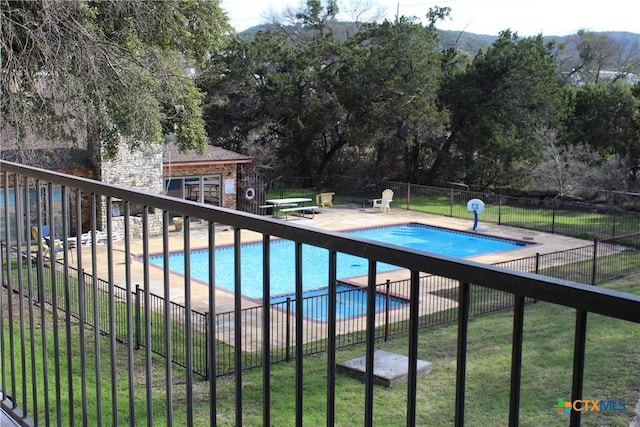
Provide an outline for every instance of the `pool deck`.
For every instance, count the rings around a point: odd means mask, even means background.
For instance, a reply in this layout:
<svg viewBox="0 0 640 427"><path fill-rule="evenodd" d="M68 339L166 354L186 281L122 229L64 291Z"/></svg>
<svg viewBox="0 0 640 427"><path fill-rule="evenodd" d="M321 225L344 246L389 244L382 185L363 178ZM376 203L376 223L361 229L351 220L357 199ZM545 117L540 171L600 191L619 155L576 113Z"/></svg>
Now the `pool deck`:
<svg viewBox="0 0 640 427"><path fill-rule="evenodd" d="M313 219L289 215L287 222L323 229L337 231L414 222L464 231L471 231L473 219L460 219L422 213L392 207L391 212L383 213L371 208L365 209L353 205L318 208ZM490 264L532 256L537 253L544 254L588 245L593 242L563 236L485 223L480 219L478 232L487 235L517 240L535 244L512 250L498 252L469 258L476 261ZM208 301L209 286L194 279L189 287L192 309L201 312L210 312ZM114 241L114 283L124 287L125 271L124 246L123 241ZM170 299L176 303L185 304L185 281L182 275L170 273ZM161 268L151 265L149 269L149 289L154 294L164 297L164 274ZM208 247L208 232L205 226L195 223L191 227L191 249ZM234 306L233 294L225 290L217 289L215 313L233 312ZM98 277L107 280L106 245L98 245L96 255ZM130 263L133 284L144 284L144 263L135 256ZM405 270L396 270L378 274L377 283L407 279L409 273ZM233 233L228 227L217 227L216 236L216 245L233 244ZM184 241L183 232L171 230L169 234L170 251L182 251ZM162 253L162 236L149 238L149 252L153 253ZM83 248L83 266L86 272L91 272L91 248ZM241 238L243 242L258 241L262 239L260 234L243 230ZM142 255L142 239L131 240L131 252L136 255ZM348 282L360 285L366 285L366 276L349 278ZM259 306L260 304L250 299L242 299L242 308ZM447 299L445 306L438 304L441 310L455 302Z"/></svg>

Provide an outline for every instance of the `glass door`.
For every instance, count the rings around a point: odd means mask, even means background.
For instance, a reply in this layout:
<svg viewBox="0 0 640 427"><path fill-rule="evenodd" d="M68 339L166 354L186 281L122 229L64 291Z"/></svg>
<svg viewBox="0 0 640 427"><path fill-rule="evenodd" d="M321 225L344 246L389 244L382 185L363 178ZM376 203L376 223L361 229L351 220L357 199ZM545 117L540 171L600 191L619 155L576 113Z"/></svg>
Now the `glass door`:
<svg viewBox="0 0 640 427"><path fill-rule="evenodd" d="M201 182L201 192L200 192L202 196L200 200L203 203L220 206L221 202L220 191L221 175L210 175L206 176L203 176Z"/></svg>
<svg viewBox="0 0 640 427"><path fill-rule="evenodd" d="M221 191L220 187L221 181L221 174L214 175L197 176L183 177L174 177L165 179L165 194L176 197L208 204L219 206L221 205Z"/></svg>

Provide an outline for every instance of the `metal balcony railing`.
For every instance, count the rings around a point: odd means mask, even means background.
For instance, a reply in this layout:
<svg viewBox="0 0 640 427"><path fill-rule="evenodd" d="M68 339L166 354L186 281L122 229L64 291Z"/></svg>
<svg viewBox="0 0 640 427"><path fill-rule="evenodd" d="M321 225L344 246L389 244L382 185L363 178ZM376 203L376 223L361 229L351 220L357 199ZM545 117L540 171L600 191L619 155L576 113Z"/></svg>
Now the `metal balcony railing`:
<svg viewBox="0 0 640 427"><path fill-rule="evenodd" d="M263 242L263 295L270 295L270 238L277 237L295 241L294 301L302 301L302 244L328 249L330 265L325 273L329 284L326 328L323 332L328 355L326 370L326 425L335 425L337 313L337 253L348 253L368 260L367 310L364 318L366 369L362 411L351 414L358 424L372 427L375 395L373 363L376 346L376 263L382 262L409 269L407 323L409 369L406 390L406 416L402 424L416 426L417 391L421 273L456 281L458 321L455 403L450 403L456 426L464 426L467 342L472 287L500 290L514 297L509 417L510 426L519 424L525 300L532 299L566 307L575 313L575 332L573 361L572 400L581 400L584 375L587 314L591 312L640 324L640 296L449 257L434 255L274 219L123 188L85 179L0 161L2 217L0 221L0 238L5 246L0 258L3 286L0 304L0 386L2 410L21 425L174 425L175 378L185 385L186 424L216 424L220 399L216 375L209 378L208 396L194 395L194 333L200 330L191 315L192 286L190 256L194 219L206 232L209 249L216 247L216 225L223 224L232 228L236 284L233 297L233 336L221 343L214 324L206 325L209 366L216 366L217 345L234 347L235 425L245 425L243 408L248 405L243 396L243 350L257 345L262 356L262 425L270 425L273 414L270 358L272 311L262 310L259 325L244 324L240 258L244 232L258 233ZM301 426L305 409L305 370L301 361L310 338L305 335L303 310L292 313L295 403L292 418ZM160 272L151 270L149 260L155 243L166 261L177 247L185 253L184 272L177 280L166 267ZM132 301L134 285L161 290L166 297L179 293L184 302L183 319L172 313L171 298L165 298L162 308L154 305L145 291L142 303ZM154 322L165 322L162 329L167 357L157 361L150 347L134 349L135 335L151 343ZM124 296L108 287L108 304L96 304L97 292L85 290L98 287L98 271L107 283L124 283ZM31 239L31 225L42 231L43 224L49 225L51 239L60 238L63 251L46 250L46 239ZM213 315L220 296L214 285L215 251L209 250L210 276L207 298ZM184 369L177 370L171 363L175 340L184 341ZM173 215L184 219L181 239L170 236ZM246 327L261 327L261 342L245 342ZM161 387L167 402L163 408L154 407L154 393ZM40 304L37 295L50 289L52 304ZM579 426L581 412L573 410L569 422ZM125 312L126 324L116 324L115 312ZM89 328L86 324L96 325L104 318L99 311L106 311L108 324ZM70 276L71 265L78 271L91 270L92 274ZM126 372L126 387L115 387L121 373ZM144 366L133 364L138 352L144 352ZM142 306L141 318L133 320L135 303ZM82 247L82 234L90 232L90 246ZM79 315L71 318L68 304L76 304ZM195 405L204 401L209 413L205 416ZM135 251L143 262L134 266L130 260ZM113 217L115 202L123 215ZM116 234L125 238L114 242Z"/></svg>

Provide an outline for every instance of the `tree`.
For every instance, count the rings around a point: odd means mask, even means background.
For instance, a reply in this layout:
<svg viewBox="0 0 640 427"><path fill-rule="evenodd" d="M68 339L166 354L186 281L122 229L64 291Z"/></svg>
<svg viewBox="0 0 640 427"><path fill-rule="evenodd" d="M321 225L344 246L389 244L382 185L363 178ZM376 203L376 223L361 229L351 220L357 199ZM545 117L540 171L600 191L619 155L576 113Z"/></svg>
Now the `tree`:
<svg viewBox="0 0 640 427"><path fill-rule="evenodd" d="M506 30L485 52L480 52L466 69L448 79L442 94L442 100L451 113L451 126L449 135L430 171L430 177L445 176L452 180L460 180L484 188L497 185L511 185L518 176L514 174L514 168L522 162L536 162L540 147L536 136L542 126L554 128L564 108L563 92L559 83L556 65L552 56L552 45L545 45L541 36L522 39Z"/></svg>
<svg viewBox="0 0 640 427"><path fill-rule="evenodd" d="M585 146L600 154L601 161L605 162L614 155L628 159L631 170L635 176L640 170L640 98L636 97L631 87L622 83L606 84L590 84L575 89L572 106L572 113L567 119L565 128L564 139L568 145Z"/></svg>
<svg viewBox="0 0 640 427"><path fill-rule="evenodd" d="M606 81L615 82L624 78L640 66L640 46L625 39L616 42L605 33L596 33L580 29L576 35L571 38L569 44L575 47L576 55L570 55L563 59L563 70L573 84L582 85ZM574 50L565 49L565 56Z"/></svg>
<svg viewBox="0 0 640 427"><path fill-rule="evenodd" d="M332 20L328 18L338 11L330 1L326 14L318 1L310 1L307 8L297 14L302 29L309 37L301 35L293 37L280 31L262 31L250 42L237 40L230 50L211 58L210 67L198 82L207 93L205 115L211 135L217 134L217 141L227 147L231 144L246 147L258 145L271 148L257 151L276 153L280 160L277 166L281 171L307 175L321 174L326 164L325 158L328 152L334 152L341 143L343 133L340 124L343 113L334 93L336 71L343 49L342 44L334 39L330 28L324 27Z"/></svg>
<svg viewBox="0 0 640 427"><path fill-rule="evenodd" d="M409 18L401 17L393 23L386 21L381 24L365 25L362 30L352 41L359 54L350 58L360 58L357 64L346 63L341 70L339 98L354 118L352 127L359 130L358 138L370 141L376 155L369 173L378 177L392 177L416 181L421 169L431 161L434 140L445 133L446 116L437 104L437 97L441 82L441 56L437 49L437 33L432 26L426 27Z"/></svg>
<svg viewBox="0 0 640 427"><path fill-rule="evenodd" d="M527 189L556 191L559 196L579 196L596 189L619 190L627 190L628 178L630 173L627 160L617 155L611 156L604 160L592 147L581 145L563 145L552 135L547 135L543 142L543 146L540 156L541 161L532 168L523 172L531 177L531 181L524 187Z"/></svg>
<svg viewBox="0 0 640 427"><path fill-rule="evenodd" d="M0 75L0 101L1 127L16 132L18 146L26 135L37 135L52 140L68 140L73 145L87 144L88 149L99 149L101 144L108 154L114 154L121 139L126 139L131 147L164 141L164 133L176 132L178 144L184 149L203 148L207 141L201 116L202 95L185 72L185 67L197 67L204 64L209 55L223 46L225 35L230 29L217 1L173 0L158 2L143 2L122 0L92 1L0 0L0 64L3 71Z"/></svg>
<svg viewBox="0 0 640 427"><path fill-rule="evenodd" d="M210 70L199 81L207 94L206 116L212 135L217 134L221 143L270 146L280 160L279 168L288 174L308 174L317 177L327 173L353 173L356 167L372 176L413 177L429 155L432 134L444 134L443 114L436 105L441 70L435 28L423 26L405 18L399 18L395 23L364 24L360 32L347 40L336 40L330 30L320 30L316 24L310 25L309 31L316 36L292 38L280 32L259 32L252 42L238 42L232 50L212 58ZM317 17L320 11L318 2L309 2L313 7L297 16L305 22L322 23L327 19Z"/></svg>

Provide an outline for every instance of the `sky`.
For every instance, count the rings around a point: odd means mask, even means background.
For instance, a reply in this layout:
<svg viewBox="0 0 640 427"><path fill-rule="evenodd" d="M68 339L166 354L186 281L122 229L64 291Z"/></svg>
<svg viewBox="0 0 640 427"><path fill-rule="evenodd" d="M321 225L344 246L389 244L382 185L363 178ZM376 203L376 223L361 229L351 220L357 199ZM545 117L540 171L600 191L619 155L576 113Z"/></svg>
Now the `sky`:
<svg viewBox="0 0 640 427"><path fill-rule="evenodd" d="M400 16L415 16L423 21L427 10L434 6L447 7L451 9L450 19L437 23L437 28L444 30L464 31L477 34L496 35L502 30L509 29L523 37L541 34L547 36L560 36L574 34L581 29L592 31L625 31L640 34L640 0L617 0L599 1L577 0L450 0L432 1L410 0L338 0L338 6L341 11L338 20L353 21L352 4L371 4L370 11L380 10L385 18L393 20L398 12ZM231 25L239 32L256 25L265 23L272 12L281 13L287 6L296 10L302 5L306 4L306 0L221 0L221 5L229 17Z"/></svg>

